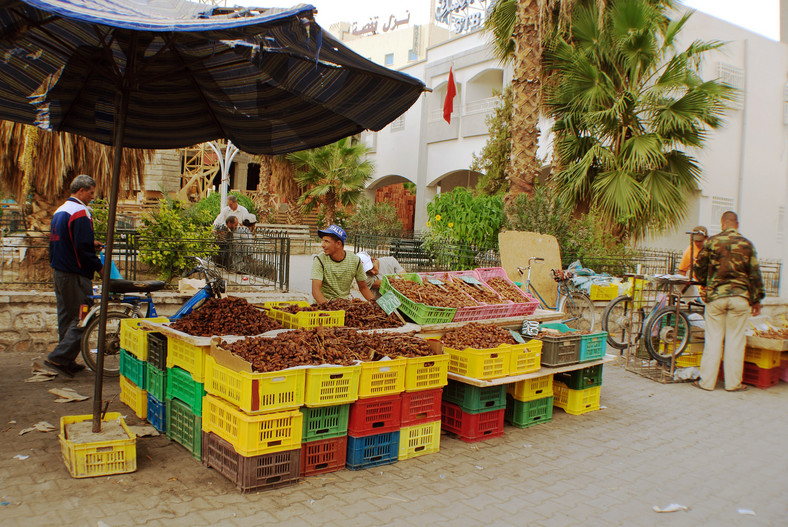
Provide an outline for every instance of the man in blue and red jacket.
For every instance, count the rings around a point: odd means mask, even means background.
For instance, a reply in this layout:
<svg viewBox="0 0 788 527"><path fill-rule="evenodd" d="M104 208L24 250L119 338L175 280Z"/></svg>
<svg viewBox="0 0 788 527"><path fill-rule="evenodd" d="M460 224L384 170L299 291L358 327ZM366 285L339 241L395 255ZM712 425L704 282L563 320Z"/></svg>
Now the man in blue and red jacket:
<svg viewBox="0 0 788 527"><path fill-rule="evenodd" d="M55 295L57 304L59 343L48 356L45 364L59 372L72 377L76 373L84 369L84 365L74 362L79 353L83 329L77 327L80 305L86 303L86 297L92 294L92 280L94 273L102 271L102 263L95 253L102 245L94 240L93 222L90 210L87 205L94 199L96 183L92 177L85 175L78 175L72 182L70 186L71 197L55 212L51 222L50 245L50 264L53 270Z"/></svg>

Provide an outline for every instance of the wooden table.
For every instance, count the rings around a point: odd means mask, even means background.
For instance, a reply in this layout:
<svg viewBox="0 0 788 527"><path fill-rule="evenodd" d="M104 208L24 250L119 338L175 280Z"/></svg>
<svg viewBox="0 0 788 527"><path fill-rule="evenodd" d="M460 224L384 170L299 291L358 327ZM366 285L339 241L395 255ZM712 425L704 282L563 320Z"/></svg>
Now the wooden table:
<svg viewBox="0 0 788 527"><path fill-rule="evenodd" d="M536 371L529 373L486 380L471 378L450 372L448 374L448 378L466 384L479 387L489 387L512 383L558 373L573 371L607 363L616 360L617 356L607 354L604 358L597 360L556 367L543 367Z"/></svg>

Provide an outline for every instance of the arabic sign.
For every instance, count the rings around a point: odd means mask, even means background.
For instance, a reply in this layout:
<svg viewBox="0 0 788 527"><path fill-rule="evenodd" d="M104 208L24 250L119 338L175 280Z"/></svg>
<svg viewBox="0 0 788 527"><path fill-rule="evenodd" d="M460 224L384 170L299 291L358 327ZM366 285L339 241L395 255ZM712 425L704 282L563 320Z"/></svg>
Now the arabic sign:
<svg viewBox="0 0 788 527"><path fill-rule="evenodd" d="M379 17L370 18L368 22L362 26L357 22L353 22L351 29L351 33L356 36L367 35L374 35L379 33ZM408 25L410 18L410 12L406 11L406 16L397 20L394 14L391 14L382 28L381 32L386 32L395 30L401 25Z"/></svg>
<svg viewBox="0 0 788 527"><path fill-rule="evenodd" d="M494 3L494 0L438 0L435 11L435 22L449 26L452 32L458 34L482 28L488 12Z"/></svg>
<svg viewBox="0 0 788 527"><path fill-rule="evenodd" d="M388 291L379 298L376 301L388 316L401 305L401 303L393 291Z"/></svg>

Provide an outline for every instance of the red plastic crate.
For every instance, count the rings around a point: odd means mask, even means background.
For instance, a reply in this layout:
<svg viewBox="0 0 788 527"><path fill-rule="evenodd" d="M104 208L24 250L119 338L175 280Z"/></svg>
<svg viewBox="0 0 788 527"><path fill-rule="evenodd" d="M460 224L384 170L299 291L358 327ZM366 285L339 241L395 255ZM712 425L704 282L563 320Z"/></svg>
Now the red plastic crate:
<svg viewBox="0 0 788 527"><path fill-rule="evenodd" d="M305 477L320 474L332 472L345 469L346 458L347 454L347 436L340 437L310 442L311 443L302 443L300 467L301 465L301 477Z"/></svg>
<svg viewBox="0 0 788 527"><path fill-rule="evenodd" d="M473 414L462 411L460 407L454 404L443 401L441 408L441 424L442 430L455 434L463 441L470 443L502 436L504 432L504 423L505 409Z"/></svg>
<svg viewBox="0 0 788 527"><path fill-rule="evenodd" d="M761 389L769 388L779 383L781 370L780 367L768 369L761 368L752 363L745 362L744 367L742 381L745 384L749 384Z"/></svg>
<svg viewBox="0 0 788 527"><path fill-rule="evenodd" d="M407 392L402 394L401 426L404 427L440 420L441 416L441 410L442 388L427 390L416 392Z"/></svg>
<svg viewBox="0 0 788 527"><path fill-rule="evenodd" d="M359 437L396 431L401 428L401 408L402 402L400 394L391 395L366 399L360 399L356 402L351 404L348 425L348 434Z"/></svg>

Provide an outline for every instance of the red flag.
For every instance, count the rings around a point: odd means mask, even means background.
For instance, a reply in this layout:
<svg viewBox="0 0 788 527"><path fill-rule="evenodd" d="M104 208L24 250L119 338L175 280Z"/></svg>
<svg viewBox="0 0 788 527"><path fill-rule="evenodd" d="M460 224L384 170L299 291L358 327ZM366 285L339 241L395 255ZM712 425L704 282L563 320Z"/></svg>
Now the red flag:
<svg viewBox="0 0 788 527"><path fill-rule="evenodd" d="M444 104L443 112L444 120L450 124L451 120L451 115L453 111L453 100L457 93L452 68L450 67L446 96Z"/></svg>

